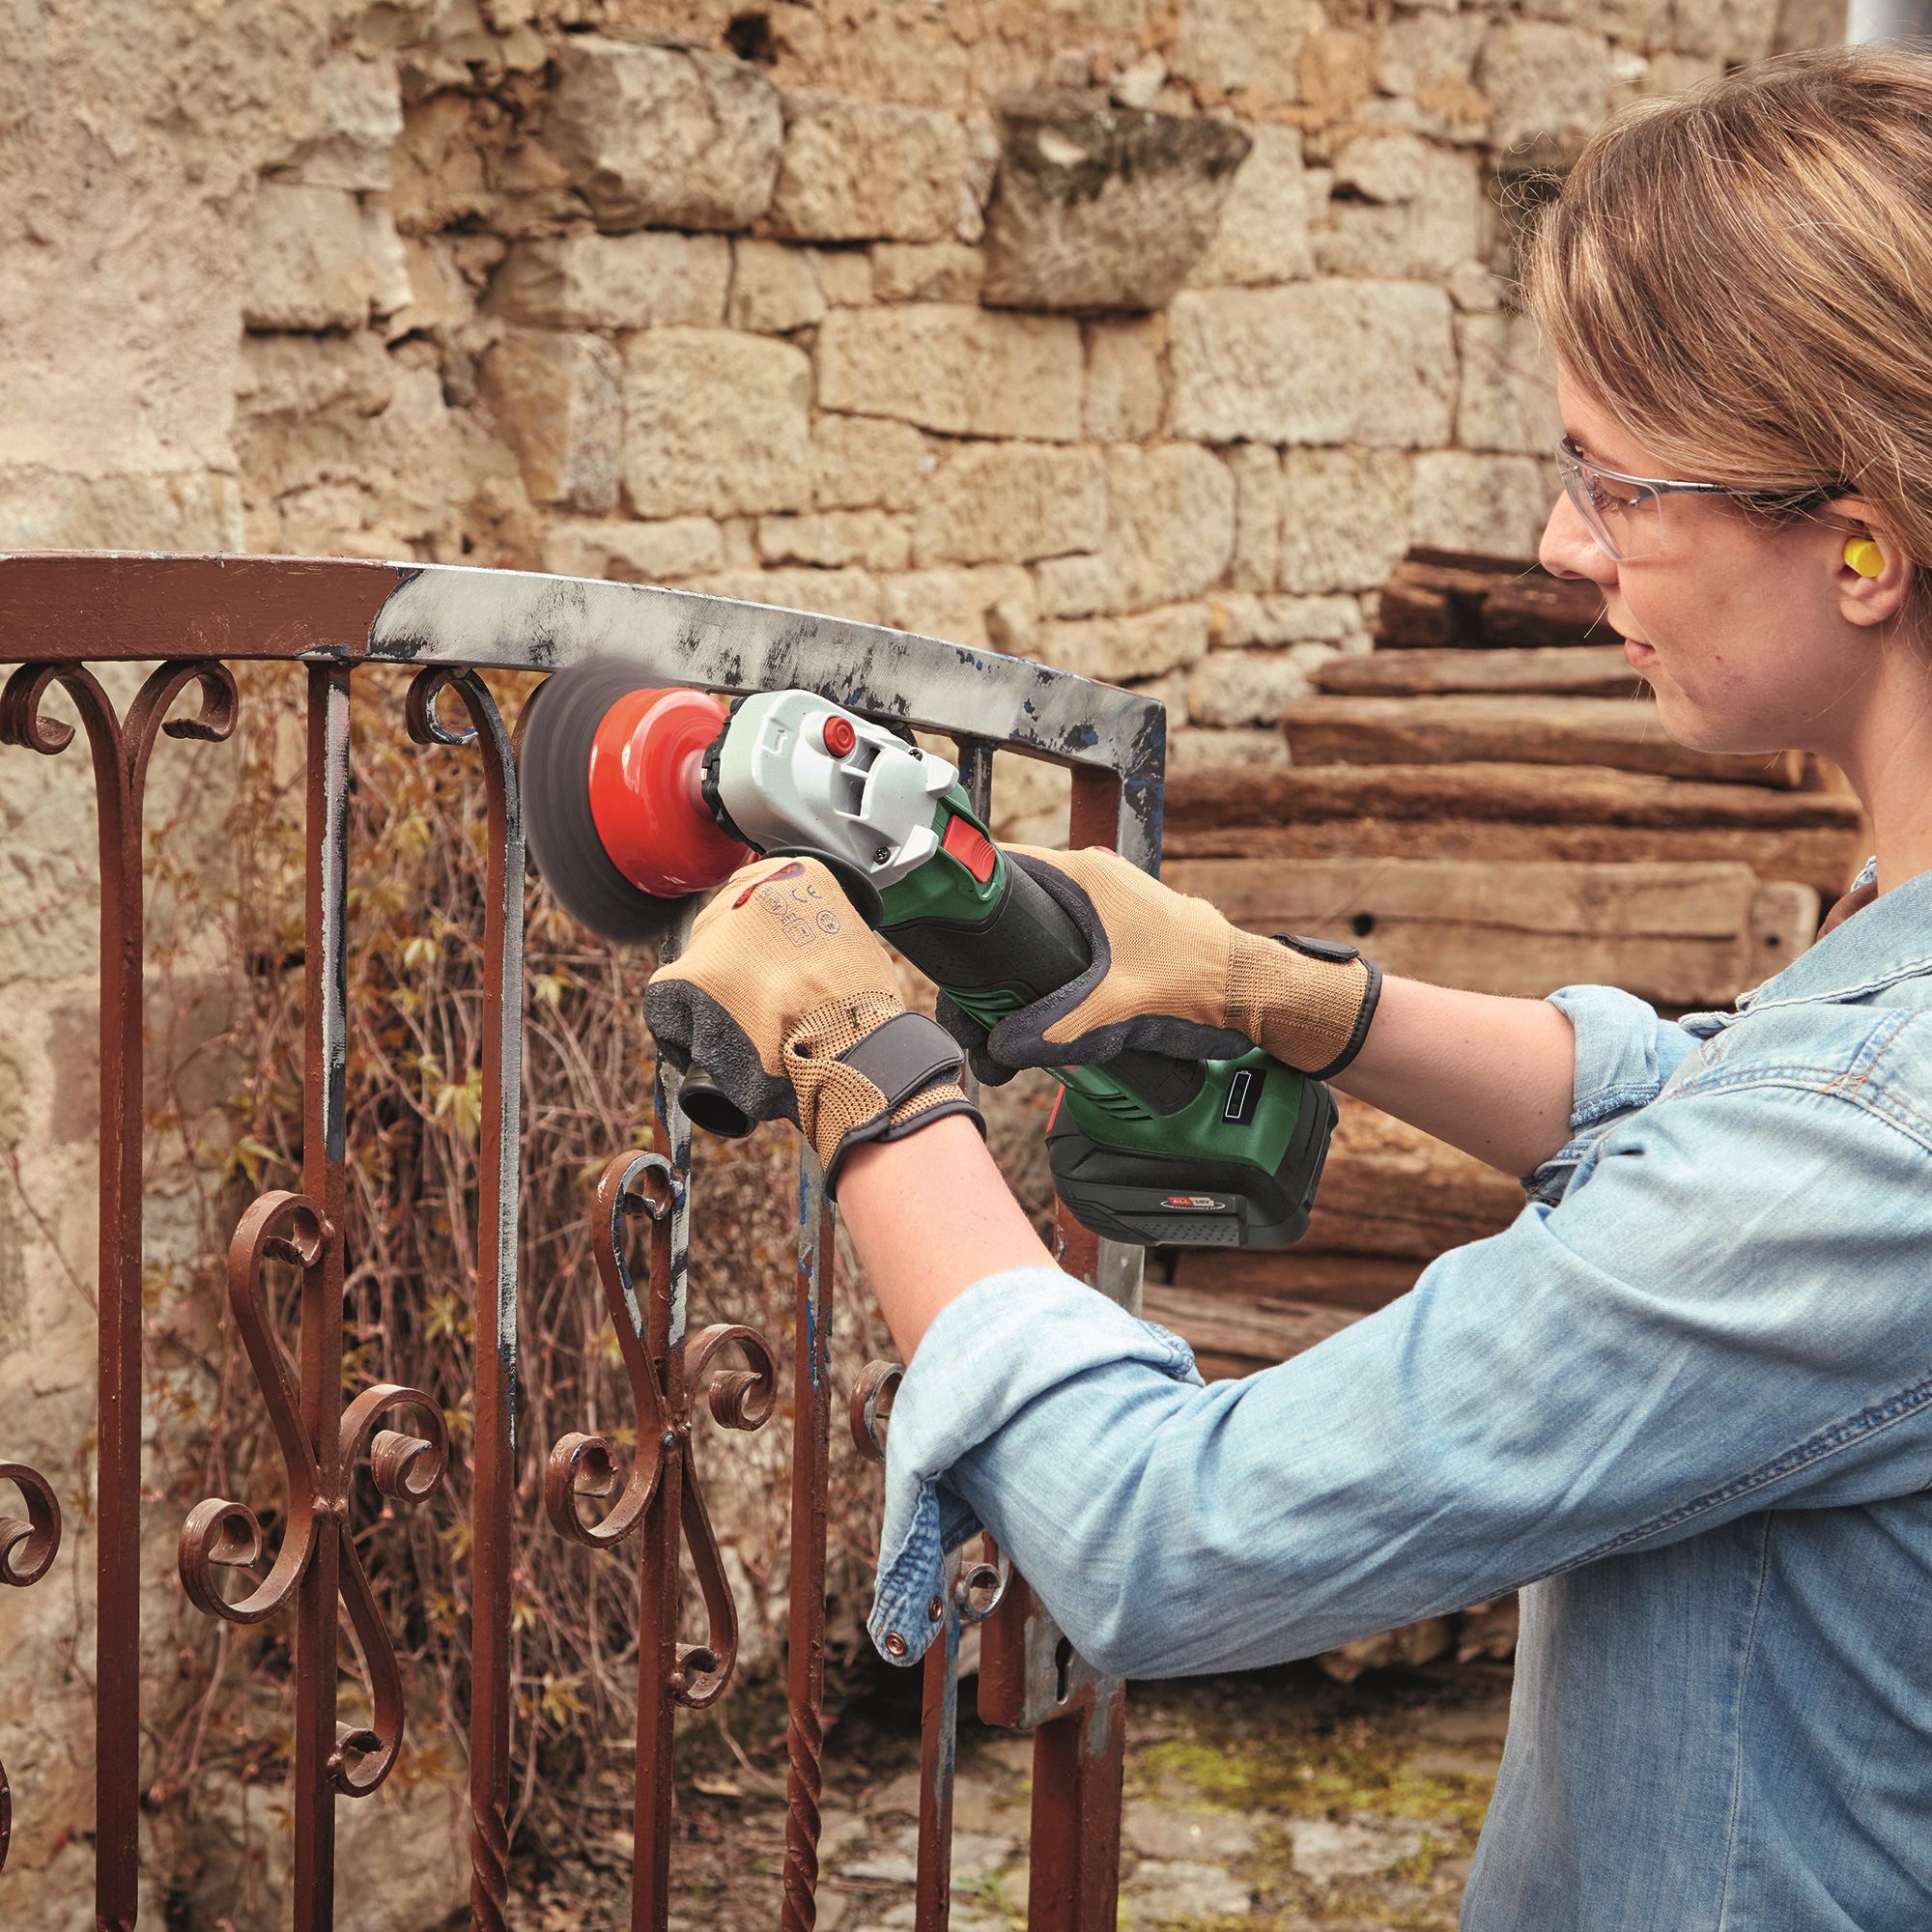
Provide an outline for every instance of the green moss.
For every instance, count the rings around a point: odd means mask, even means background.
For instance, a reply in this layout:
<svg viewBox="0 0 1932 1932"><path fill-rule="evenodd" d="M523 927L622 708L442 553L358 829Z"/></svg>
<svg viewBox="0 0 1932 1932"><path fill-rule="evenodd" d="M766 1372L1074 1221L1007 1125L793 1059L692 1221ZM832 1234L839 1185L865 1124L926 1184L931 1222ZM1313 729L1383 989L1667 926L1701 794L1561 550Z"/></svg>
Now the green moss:
<svg viewBox="0 0 1932 1932"><path fill-rule="evenodd" d="M1361 1813L1413 1819L1447 1827L1457 1840L1472 1843L1484 1821L1492 1788L1489 1779L1458 1775L1424 1776L1408 1769L1409 1747L1358 1728L1345 1740L1258 1741L1230 1747L1176 1739L1153 1744L1131 1753L1128 1776L1138 1795L1151 1795L1162 1786L1183 1785L1206 1808L1285 1815L1344 1817Z"/></svg>

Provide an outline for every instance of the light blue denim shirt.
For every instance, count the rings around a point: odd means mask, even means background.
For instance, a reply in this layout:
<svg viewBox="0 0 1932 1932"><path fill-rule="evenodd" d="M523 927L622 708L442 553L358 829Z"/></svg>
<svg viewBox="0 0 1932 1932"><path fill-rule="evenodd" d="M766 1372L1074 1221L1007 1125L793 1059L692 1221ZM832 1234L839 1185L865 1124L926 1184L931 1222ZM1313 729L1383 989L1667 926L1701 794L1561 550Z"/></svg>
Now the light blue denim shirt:
<svg viewBox="0 0 1932 1932"><path fill-rule="evenodd" d="M1281 1367L1204 1388L1182 1342L1047 1266L982 1280L940 1314L917 1352L893 1413L874 1641L897 1631L917 1658L947 1550L985 1524L1085 1655L1121 1675L1169 1676L1273 1663L1522 1587L1522 1627L1508 1748L1462 1918L1476 1932L1924 1932L1932 1921L1932 872L1889 890L1728 1011L1668 1022L1622 991L1572 986L1551 996L1577 1027L1573 1141L1532 1179L1530 1203L1508 1230L1437 1259L1408 1294Z"/></svg>

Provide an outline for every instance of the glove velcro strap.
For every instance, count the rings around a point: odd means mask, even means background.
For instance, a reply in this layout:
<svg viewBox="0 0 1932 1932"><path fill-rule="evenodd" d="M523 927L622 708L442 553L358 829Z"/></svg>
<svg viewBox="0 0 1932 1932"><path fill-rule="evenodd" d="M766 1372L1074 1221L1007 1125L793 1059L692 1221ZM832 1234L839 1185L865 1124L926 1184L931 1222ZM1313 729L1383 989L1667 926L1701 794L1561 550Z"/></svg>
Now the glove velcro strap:
<svg viewBox="0 0 1932 1932"><path fill-rule="evenodd" d="M901 1011L836 1057L864 1092L881 1096L875 1111L847 1126L829 1151L820 1142L828 1191L835 1195L838 1172L846 1155L857 1146L903 1137L952 1114L966 1112L984 1132L980 1115L958 1088L962 1055L958 1043L937 1022L917 1013ZM930 1095L930 1105L917 1105L922 1095Z"/></svg>
<svg viewBox="0 0 1932 1932"><path fill-rule="evenodd" d="M837 1057L881 1092L888 1112L936 1082L957 1082L963 1054L958 1042L938 1022L919 1013L905 1010L885 1022Z"/></svg>

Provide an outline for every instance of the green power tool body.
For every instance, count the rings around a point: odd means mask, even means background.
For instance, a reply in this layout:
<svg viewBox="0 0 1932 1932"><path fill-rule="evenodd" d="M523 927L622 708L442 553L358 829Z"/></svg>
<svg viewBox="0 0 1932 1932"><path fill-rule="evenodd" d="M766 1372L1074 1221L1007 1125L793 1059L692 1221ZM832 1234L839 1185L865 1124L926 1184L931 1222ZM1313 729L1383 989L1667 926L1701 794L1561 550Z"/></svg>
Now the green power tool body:
<svg viewBox="0 0 1932 1932"><path fill-rule="evenodd" d="M1278 1247L1302 1235L1336 1116L1327 1088L1255 1048L1234 1058L1192 1062L1131 1051L1102 1065L1053 1068L1064 1090L1047 1132L1057 1192L1085 1227L1128 1243ZM931 825L940 849L914 871L881 893L877 930L985 1027L1079 977L1092 963L1086 939L1061 905L999 848L956 782L938 801Z"/></svg>
<svg viewBox="0 0 1932 1932"><path fill-rule="evenodd" d="M862 917L984 1027L1077 980L1093 963L1087 937L1061 902L997 845L948 759L808 690L756 693L689 723L699 693L647 691L629 668L607 659L555 674L537 696L525 735L523 765L531 846L541 868L572 910L617 937L630 899L690 891L701 859L720 877L709 843L722 834L768 856L810 855L829 865ZM1046 1134L1057 1193L1075 1217L1094 1233L1128 1243L1282 1247L1302 1235L1336 1117L1327 1088L1255 1048L1229 1059L1194 1061L1131 1050L1100 1065L1051 1069L1064 1090ZM728 1106L707 1113L699 1068L687 1075L686 1111L697 1124L729 1129ZM667 873L657 852L692 852L691 867Z"/></svg>

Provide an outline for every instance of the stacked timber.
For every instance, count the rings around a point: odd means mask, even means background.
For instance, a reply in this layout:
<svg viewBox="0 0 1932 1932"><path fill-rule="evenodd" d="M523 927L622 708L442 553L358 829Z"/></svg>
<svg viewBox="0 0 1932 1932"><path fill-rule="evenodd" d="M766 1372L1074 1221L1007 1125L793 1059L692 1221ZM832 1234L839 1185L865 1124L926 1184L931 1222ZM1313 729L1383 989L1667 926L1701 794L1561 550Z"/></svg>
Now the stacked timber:
<svg viewBox="0 0 1932 1932"><path fill-rule="evenodd" d="M1603 644L1597 593L1516 564L1423 551L1406 559L1383 592L1377 652L1326 665L1283 719L1292 762L1283 768L1203 769L1175 776L1167 793L1164 877L1212 900L1248 930L1296 932L1356 944L1388 972L1481 991L1535 998L1573 981L1618 984L1672 1013L1724 1005L1801 952L1865 853L1856 802L1830 772L1793 754L1737 757L1687 750L1670 740L1619 645ZM1403 1293L1435 1255L1501 1230L1523 1205L1518 1181L1384 1115L1346 1099L1310 1232L1296 1248L1270 1255L1184 1250L1147 1291L1147 1311L1189 1339L1208 1375L1238 1375L1296 1352Z"/></svg>

